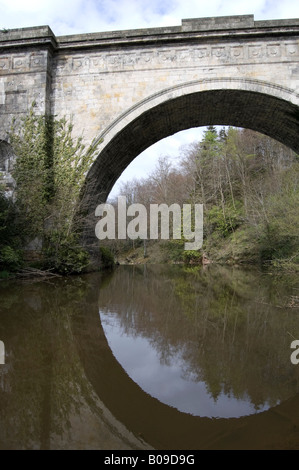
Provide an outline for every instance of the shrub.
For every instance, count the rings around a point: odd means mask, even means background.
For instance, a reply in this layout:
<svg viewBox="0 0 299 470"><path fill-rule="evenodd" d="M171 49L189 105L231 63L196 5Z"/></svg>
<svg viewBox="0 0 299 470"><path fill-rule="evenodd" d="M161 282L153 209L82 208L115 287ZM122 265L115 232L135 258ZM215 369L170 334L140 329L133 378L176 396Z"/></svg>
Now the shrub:
<svg viewBox="0 0 299 470"><path fill-rule="evenodd" d="M72 234L67 238L61 240L60 233L54 233L52 232L49 237L44 250L45 263L46 267L53 269L59 273L63 274L80 273L89 265L89 253L79 244L76 236Z"/></svg>
<svg viewBox="0 0 299 470"><path fill-rule="evenodd" d="M183 254L183 259L185 263L192 264L200 264L202 259L202 255L199 251L191 250L185 250Z"/></svg>
<svg viewBox="0 0 299 470"><path fill-rule="evenodd" d="M101 267L106 268L110 268L115 265L114 258L114 257L111 251L107 247L101 246L100 248L101 266Z"/></svg>
<svg viewBox="0 0 299 470"><path fill-rule="evenodd" d="M22 263L22 259L20 251L8 245L0 248L0 260L1 268L4 268L9 270L10 271L15 271L20 267Z"/></svg>
<svg viewBox="0 0 299 470"><path fill-rule="evenodd" d="M106 268L112 267L115 263L114 261L114 257L111 251L107 247L101 246L100 248L101 266L101 267Z"/></svg>

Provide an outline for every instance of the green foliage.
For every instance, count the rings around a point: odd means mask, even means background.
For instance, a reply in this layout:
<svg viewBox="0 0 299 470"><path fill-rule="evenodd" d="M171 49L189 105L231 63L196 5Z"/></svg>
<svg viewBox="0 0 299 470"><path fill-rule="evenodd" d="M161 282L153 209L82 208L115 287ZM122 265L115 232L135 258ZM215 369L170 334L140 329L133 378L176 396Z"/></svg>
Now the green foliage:
<svg viewBox="0 0 299 470"><path fill-rule="evenodd" d="M6 271L0 271L0 279L6 280L9 279L10 275L10 273L9 272L5 270Z"/></svg>
<svg viewBox="0 0 299 470"><path fill-rule="evenodd" d="M225 205L225 208L217 206L214 206L210 208L207 215L209 226L210 233L215 230L221 234L224 238L236 230L241 224L243 220L242 210L243 208L241 203L238 203L238 205L233 206L229 203Z"/></svg>
<svg viewBox="0 0 299 470"><path fill-rule="evenodd" d="M11 243L13 239L17 236L18 232L18 228L16 225L16 212L15 208L13 204L10 200L5 197L4 192L0 190L0 246L5 245Z"/></svg>
<svg viewBox="0 0 299 470"><path fill-rule="evenodd" d="M72 234L67 237L62 238L60 231L51 231L51 233L46 237L44 250L46 267L52 269L61 274L81 273L89 264L89 256L86 250L83 249L78 242L76 235Z"/></svg>
<svg viewBox="0 0 299 470"><path fill-rule="evenodd" d="M6 246L2 246L0 249L0 265L10 271L16 271L22 264L22 259L21 252L12 247L8 245Z"/></svg>
<svg viewBox="0 0 299 470"><path fill-rule="evenodd" d="M168 241L163 241L161 244L162 249L164 253L166 262L173 262L175 263L184 261L184 241L182 240L177 239L173 239Z"/></svg>
<svg viewBox="0 0 299 470"><path fill-rule="evenodd" d="M289 169L283 171L280 176L279 186L276 191L271 191L266 195L264 203L264 216L259 218L259 223L257 228L259 241L261 249L261 256L262 260L287 260L291 258L296 262L299 244L299 189L298 185L299 179L299 166L297 162Z"/></svg>
<svg viewBox="0 0 299 470"><path fill-rule="evenodd" d="M17 194L16 205L21 232L26 243L37 238L42 242L45 265L63 273L81 272L88 263L87 258L87 252L80 247L79 241L84 220L82 216L84 209L81 204L81 197L86 175L94 158L97 145L93 144L86 149L82 142L82 138L73 139L72 134L73 126L64 119L56 120L51 116L36 116L33 105L30 111L20 124L13 123L10 134L10 141L17 158L14 175L17 185Z"/></svg>
<svg viewBox="0 0 299 470"><path fill-rule="evenodd" d="M108 248L104 246L100 246L101 265L101 266L105 268L109 268L113 267L115 263L114 261L114 257L112 253Z"/></svg>
<svg viewBox="0 0 299 470"><path fill-rule="evenodd" d="M36 117L32 108L27 116L23 119L21 127L17 127L16 121L13 122L10 137L11 144L17 157L17 162L14 171L14 177L17 183L17 205L22 226L22 231L26 238L30 239L38 236L42 236L44 229L44 220L49 214L47 203L48 196L46 187L49 176L46 166L48 159L48 150L46 127L46 121L44 117Z"/></svg>
<svg viewBox="0 0 299 470"><path fill-rule="evenodd" d="M183 253L183 259L185 263L192 264L200 264L202 259L202 255L199 251L191 250L185 250Z"/></svg>
<svg viewBox="0 0 299 470"><path fill-rule="evenodd" d="M15 208L12 202L6 198L3 191L0 191L0 268L11 271L17 270L22 264L22 257L20 249L20 239Z"/></svg>
<svg viewBox="0 0 299 470"><path fill-rule="evenodd" d="M271 264L274 268L281 269L286 272L294 273L298 273L299 271L299 250L296 252L290 257L286 259L276 259L272 260Z"/></svg>
<svg viewBox="0 0 299 470"><path fill-rule="evenodd" d="M191 148L185 164L195 184L192 194L192 202L204 202L204 243L212 252L214 259L229 262L247 262L283 260L294 263L299 245L299 213L298 209L299 195L299 180L298 157L291 150L263 135L251 131L231 128L218 134L216 130L210 127L205 133L203 140L196 146Z"/></svg>

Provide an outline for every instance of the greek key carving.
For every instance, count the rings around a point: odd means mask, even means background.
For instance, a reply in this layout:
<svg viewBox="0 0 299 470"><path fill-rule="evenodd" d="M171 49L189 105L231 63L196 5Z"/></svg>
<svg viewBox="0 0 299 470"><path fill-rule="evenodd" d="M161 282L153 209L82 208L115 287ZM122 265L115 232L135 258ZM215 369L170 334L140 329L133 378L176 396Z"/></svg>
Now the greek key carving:
<svg viewBox="0 0 299 470"><path fill-rule="evenodd" d="M42 55L35 55L30 57L30 67L33 68L38 68L43 66L45 61L44 60L44 56Z"/></svg>
<svg viewBox="0 0 299 470"><path fill-rule="evenodd" d="M134 66L136 62L136 55L134 54L127 54L123 56L123 65L129 67L134 67Z"/></svg>
<svg viewBox="0 0 299 470"><path fill-rule="evenodd" d="M86 65L88 69L89 65L89 58L85 57L78 57L73 59L73 69L76 70L80 69L82 67L86 67Z"/></svg>
<svg viewBox="0 0 299 470"><path fill-rule="evenodd" d="M178 61L182 62L189 61L191 56L190 54L190 50L188 49L182 49L177 51L177 55Z"/></svg>
<svg viewBox="0 0 299 470"><path fill-rule="evenodd" d="M212 47L212 56L218 58L224 58L226 55L226 51L225 47Z"/></svg>
<svg viewBox="0 0 299 470"><path fill-rule="evenodd" d="M295 42L285 42L281 43L277 42L254 43L246 44L245 43L228 45L218 44L187 47L167 48L163 46L163 49L139 50L120 52L99 52L89 56L87 52L84 56L74 56L70 55L57 58L53 64L57 71L63 73L68 73L72 71L75 73L98 73L110 71L125 70L133 70L139 68L151 68L156 69L160 67L165 67L170 68L174 66L187 67L195 64L204 65L212 59L215 61L222 61L234 63L246 63L248 60L253 62L262 60L266 61L278 60L282 57L290 61L295 57L299 57L299 43ZM45 61L44 55L32 55L30 59L30 66L33 68L41 67ZM12 61L13 68L20 69L26 66L26 57L14 57ZM10 68L10 58L0 58L0 72Z"/></svg>
<svg viewBox="0 0 299 470"><path fill-rule="evenodd" d="M105 71L107 67L106 64L106 57L101 55L102 56L94 56L90 58L90 69L99 72L104 70Z"/></svg>
<svg viewBox="0 0 299 470"><path fill-rule="evenodd" d="M198 58L201 59L209 56L209 51L207 47L203 47L205 48L199 48L194 50L194 58Z"/></svg>
<svg viewBox="0 0 299 470"><path fill-rule="evenodd" d="M232 46L230 50L230 54L233 59L243 59L244 57L244 47L242 46Z"/></svg>
<svg viewBox="0 0 299 470"><path fill-rule="evenodd" d="M12 64L13 65L13 69L20 69L25 67L26 66L25 62L25 58L23 57L13 57Z"/></svg>
<svg viewBox="0 0 299 470"><path fill-rule="evenodd" d="M120 55L111 55L107 57L107 65L113 67L120 67L122 64L122 56Z"/></svg>
<svg viewBox="0 0 299 470"><path fill-rule="evenodd" d="M251 45L253 46L249 46L248 51L249 58L258 59L256 58L261 58L263 54L263 50L261 45Z"/></svg>
<svg viewBox="0 0 299 470"><path fill-rule="evenodd" d="M281 49L280 44L269 44L271 45L267 45L267 56L270 57L280 57L281 55Z"/></svg>
<svg viewBox="0 0 299 470"><path fill-rule="evenodd" d="M1 70L5 70L9 69L9 59L7 58L2 58L4 59L0 59L0 72Z"/></svg>
<svg viewBox="0 0 299 470"><path fill-rule="evenodd" d="M152 52L144 52L140 54L138 58L138 63L142 65L149 65L151 63L154 56L154 53Z"/></svg>
<svg viewBox="0 0 299 470"><path fill-rule="evenodd" d="M294 57L298 56L299 48L297 43L292 43L294 44L287 44L286 47L286 53L288 57Z"/></svg>
<svg viewBox="0 0 299 470"><path fill-rule="evenodd" d="M169 62L175 62L177 59L176 51L174 50L165 50L163 51L159 51L158 56L162 63Z"/></svg>

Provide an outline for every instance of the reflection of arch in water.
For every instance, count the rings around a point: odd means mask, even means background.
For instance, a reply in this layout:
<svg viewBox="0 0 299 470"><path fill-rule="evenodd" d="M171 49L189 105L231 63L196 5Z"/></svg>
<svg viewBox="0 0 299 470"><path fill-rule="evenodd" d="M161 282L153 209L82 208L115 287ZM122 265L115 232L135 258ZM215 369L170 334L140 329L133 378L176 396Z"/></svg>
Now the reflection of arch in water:
<svg viewBox="0 0 299 470"><path fill-rule="evenodd" d="M299 394L266 412L240 418L222 419L215 419L194 417L163 404L143 391L125 372L113 355L107 341L99 319L97 301L89 298L88 302L89 310L85 311L86 305L82 304L82 315L73 317L73 329L77 339L78 348L83 366L87 377L99 397L115 418L123 424L130 431L141 438L156 449L255 449L278 448L293 448L297 446L296 429L299 425Z"/></svg>

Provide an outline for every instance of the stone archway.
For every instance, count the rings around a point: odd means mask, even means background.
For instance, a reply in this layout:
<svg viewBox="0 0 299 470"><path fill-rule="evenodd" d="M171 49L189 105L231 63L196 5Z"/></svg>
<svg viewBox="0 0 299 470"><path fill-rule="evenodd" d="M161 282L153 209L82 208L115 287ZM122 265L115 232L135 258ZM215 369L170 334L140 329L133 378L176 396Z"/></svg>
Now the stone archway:
<svg viewBox="0 0 299 470"><path fill-rule="evenodd" d="M299 152L299 95L292 90L258 80L241 79L231 79L201 80L187 83L166 89L145 99L122 114L98 137L98 141L102 140L99 147L99 154L92 166L87 176L89 217L85 238L89 246L98 243L94 232L95 220L94 211L99 202L104 202L117 179L134 158L151 145L160 140L179 131L193 127L212 125L227 125L248 128L265 134L288 146L295 151Z"/></svg>

